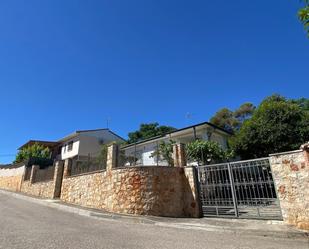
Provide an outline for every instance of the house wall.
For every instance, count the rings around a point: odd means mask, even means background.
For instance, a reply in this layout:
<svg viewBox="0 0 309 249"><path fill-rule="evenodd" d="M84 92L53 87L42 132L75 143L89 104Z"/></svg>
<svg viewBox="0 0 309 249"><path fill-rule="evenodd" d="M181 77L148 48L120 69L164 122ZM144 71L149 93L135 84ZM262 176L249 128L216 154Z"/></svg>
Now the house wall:
<svg viewBox="0 0 309 249"><path fill-rule="evenodd" d="M87 207L96 208L111 212L133 214L162 216L179 217L200 217L198 201L192 191L194 180L192 179L191 168L186 171L184 168L162 167L132 167L124 168L114 169L97 173L68 177L63 179L61 194L61 200L68 203L71 203Z"/></svg>
<svg viewBox="0 0 309 249"><path fill-rule="evenodd" d="M89 154L92 156L94 156L98 154L100 152L101 148L102 145L97 137L89 136L85 136L81 135L79 136L80 144L78 154L82 156L86 156Z"/></svg>
<svg viewBox="0 0 309 249"><path fill-rule="evenodd" d="M98 130L96 131L92 131L81 133L81 134L85 135L83 136L95 137L101 140L102 143L106 144L114 141L118 142L122 142L123 140L119 137L116 135L112 133L108 130Z"/></svg>
<svg viewBox="0 0 309 249"><path fill-rule="evenodd" d="M80 143L80 139L79 141L80 136L77 136L73 138L63 143L63 145L61 151L61 159L64 160L70 158L71 158L78 155ZM68 151L68 147L67 144L71 141L73 141L73 146L71 151ZM66 148L65 150L65 146L66 144Z"/></svg>
<svg viewBox="0 0 309 249"><path fill-rule="evenodd" d="M101 147L102 144L106 144L111 142L114 141L118 142L122 142L123 140L117 136L113 134L107 130L101 130L97 131L83 132L72 138L64 142L61 151L61 159L64 160L70 158L72 158L78 155L83 156L87 156L88 154L92 154L92 155L96 154L100 151ZM73 149L70 151L68 151L68 146L66 146L66 150L64 150L64 145L66 145L73 140Z"/></svg>

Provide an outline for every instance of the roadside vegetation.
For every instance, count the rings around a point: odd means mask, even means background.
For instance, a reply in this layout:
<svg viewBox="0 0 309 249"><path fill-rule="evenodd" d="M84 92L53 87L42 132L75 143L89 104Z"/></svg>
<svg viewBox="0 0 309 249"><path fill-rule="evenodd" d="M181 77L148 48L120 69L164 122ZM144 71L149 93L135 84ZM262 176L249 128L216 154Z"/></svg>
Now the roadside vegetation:
<svg viewBox="0 0 309 249"><path fill-rule="evenodd" d="M14 163L18 163L27 161L32 159L41 160L49 159L51 155L49 148L45 147L44 146L37 143L34 144L26 147L20 150L19 151L16 156Z"/></svg>
<svg viewBox="0 0 309 249"><path fill-rule="evenodd" d="M228 127L234 134L230 140L230 146L234 153L244 159L262 157L267 156L271 153L293 150L298 149L301 144L309 141L309 99L305 98L297 99L288 99L282 96L276 94L264 99L259 106L255 108L252 104L244 104L251 107L248 112L243 113L243 118L239 121L237 118L237 114L241 108L233 112L225 108L217 112L211 121L220 127L224 128ZM229 115L222 115L223 110L226 113L232 113Z"/></svg>

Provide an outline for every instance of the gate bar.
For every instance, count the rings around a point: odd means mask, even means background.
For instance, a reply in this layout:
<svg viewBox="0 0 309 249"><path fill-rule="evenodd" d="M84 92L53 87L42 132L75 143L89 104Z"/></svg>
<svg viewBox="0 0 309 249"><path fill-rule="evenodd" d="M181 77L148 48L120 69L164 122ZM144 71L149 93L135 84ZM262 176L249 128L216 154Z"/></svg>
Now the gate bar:
<svg viewBox="0 0 309 249"><path fill-rule="evenodd" d="M239 217L237 204L237 200L235 186L234 182L233 175L230 163L228 163L227 168L228 166L228 171L230 180L232 196L234 207L235 213L235 217Z"/></svg>

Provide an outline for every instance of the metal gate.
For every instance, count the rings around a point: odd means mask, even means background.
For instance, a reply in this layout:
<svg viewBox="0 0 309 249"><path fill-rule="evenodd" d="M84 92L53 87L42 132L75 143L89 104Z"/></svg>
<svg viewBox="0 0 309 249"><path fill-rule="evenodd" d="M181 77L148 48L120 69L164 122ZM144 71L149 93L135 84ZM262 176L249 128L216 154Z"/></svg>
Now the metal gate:
<svg viewBox="0 0 309 249"><path fill-rule="evenodd" d="M238 218L276 219L282 219L281 211L275 188L269 160L267 157L260 159L202 166L197 167L198 171L200 190L200 194L204 216L214 216Z"/></svg>

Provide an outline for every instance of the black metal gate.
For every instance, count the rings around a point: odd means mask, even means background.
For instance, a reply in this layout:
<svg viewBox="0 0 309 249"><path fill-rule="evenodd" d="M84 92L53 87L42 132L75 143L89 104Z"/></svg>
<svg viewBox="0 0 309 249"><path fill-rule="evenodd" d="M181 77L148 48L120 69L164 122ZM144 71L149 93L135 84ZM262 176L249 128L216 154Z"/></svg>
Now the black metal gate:
<svg viewBox="0 0 309 249"><path fill-rule="evenodd" d="M211 165L198 166L198 171L200 190L200 195L202 206L204 216L214 216L238 218L276 219L282 220L281 211L275 188L269 160L268 158L258 159Z"/></svg>

